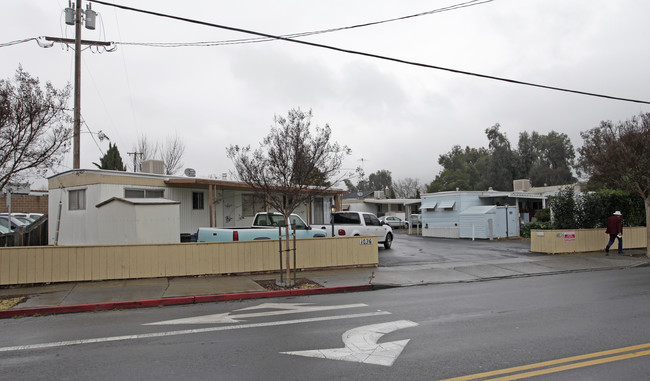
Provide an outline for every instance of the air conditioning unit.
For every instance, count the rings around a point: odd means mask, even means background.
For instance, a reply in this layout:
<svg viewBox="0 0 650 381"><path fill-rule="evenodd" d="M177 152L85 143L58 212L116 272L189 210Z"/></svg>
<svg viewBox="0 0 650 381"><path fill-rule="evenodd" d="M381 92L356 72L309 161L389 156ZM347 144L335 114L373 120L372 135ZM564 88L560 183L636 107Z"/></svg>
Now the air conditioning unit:
<svg viewBox="0 0 650 381"><path fill-rule="evenodd" d="M529 179L522 179L518 180L514 180L513 183L513 190L516 192L526 192L530 190L531 188L531 184Z"/></svg>
<svg viewBox="0 0 650 381"><path fill-rule="evenodd" d="M164 164L162 160L146 160L141 162L141 172L145 173L158 174L164 174Z"/></svg>

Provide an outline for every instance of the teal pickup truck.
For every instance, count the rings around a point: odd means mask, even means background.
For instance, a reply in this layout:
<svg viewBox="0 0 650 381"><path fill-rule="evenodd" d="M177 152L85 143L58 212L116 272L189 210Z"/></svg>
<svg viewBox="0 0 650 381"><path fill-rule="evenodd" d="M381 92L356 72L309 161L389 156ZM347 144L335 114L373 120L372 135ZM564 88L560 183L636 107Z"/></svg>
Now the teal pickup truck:
<svg viewBox="0 0 650 381"><path fill-rule="evenodd" d="M250 228L199 228L197 232L197 242L221 242L244 241L278 239L279 231L278 226L283 226L285 221L283 216L278 213L258 213L255 217L253 224ZM297 214L292 214L289 218L291 226L295 225L296 238L326 237L325 230L313 229L308 225ZM282 228L283 238L286 233L286 228Z"/></svg>

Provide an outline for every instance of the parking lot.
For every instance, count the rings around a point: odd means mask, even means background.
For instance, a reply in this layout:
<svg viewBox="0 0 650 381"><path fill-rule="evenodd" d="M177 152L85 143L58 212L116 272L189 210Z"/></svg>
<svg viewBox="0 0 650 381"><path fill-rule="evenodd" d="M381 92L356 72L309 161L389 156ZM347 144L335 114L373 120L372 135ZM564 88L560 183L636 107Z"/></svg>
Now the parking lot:
<svg viewBox="0 0 650 381"><path fill-rule="evenodd" d="M423 237L407 234L405 229L394 230L394 241L391 249L387 250L382 247L379 248L379 267L434 263L459 262L473 262L477 261L513 258L525 256L538 256L543 254L530 252L530 243L529 239L513 238L506 240L484 240L454 239Z"/></svg>

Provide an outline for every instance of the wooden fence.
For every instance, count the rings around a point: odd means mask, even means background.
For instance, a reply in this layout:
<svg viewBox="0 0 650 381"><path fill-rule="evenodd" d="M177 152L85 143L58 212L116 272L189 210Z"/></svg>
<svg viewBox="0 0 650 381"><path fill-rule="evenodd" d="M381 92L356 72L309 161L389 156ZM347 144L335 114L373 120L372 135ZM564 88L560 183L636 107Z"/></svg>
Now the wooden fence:
<svg viewBox="0 0 650 381"><path fill-rule="evenodd" d="M595 251L603 251L609 239L609 235L605 233L605 229L566 229L564 230L531 230L531 251L553 254L560 253L586 252ZM623 229L623 248L626 249L647 247L647 232L646 227L627 227ZM613 251L617 250L618 241L614 242Z"/></svg>
<svg viewBox="0 0 650 381"><path fill-rule="evenodd" d="M71 246L18 247L0 248L0 285L38 284L43 283L184 276L279 271L280 267L278 240L265 240L246 242L191 243L143 245ZM306 269L349 266L376 266L378 262L378 249L376 237L338 237L334 238L314 238L297 240L296 263L298 269ZM365 244L363 238L372 238L373 244ZM282 266L287 262L283 257Z"/></svg>

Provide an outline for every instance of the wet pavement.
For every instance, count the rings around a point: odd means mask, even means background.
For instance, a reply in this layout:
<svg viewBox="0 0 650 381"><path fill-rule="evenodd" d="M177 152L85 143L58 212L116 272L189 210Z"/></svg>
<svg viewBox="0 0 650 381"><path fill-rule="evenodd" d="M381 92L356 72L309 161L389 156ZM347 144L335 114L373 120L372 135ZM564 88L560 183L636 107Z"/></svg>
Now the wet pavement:
<svg viewBox="0 0 650 381"><path fill-rule="evenodd" d="M542 255L528 252L526 240L499 241L444 240L397 235L395 244L391 250L379 249L380 266L376 267L297 272L297 278L306 278L322 286L318 288L270 291L258 284L257 280L279 279L279 274L255 274L228 276L183 277L67 283L0 288L0 301L12 298L24 298L20 303L0 311L0 318L46 314L195 303L212 301L328 293L365 291L379 288L495 280L506 278L547 275L571 272L619 269L650 265L650 259L645 256L645 248L626 251L625 255L610 254L606 257L604 252L579 253L558 255Z"/></svg>

